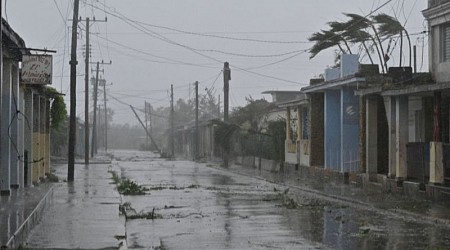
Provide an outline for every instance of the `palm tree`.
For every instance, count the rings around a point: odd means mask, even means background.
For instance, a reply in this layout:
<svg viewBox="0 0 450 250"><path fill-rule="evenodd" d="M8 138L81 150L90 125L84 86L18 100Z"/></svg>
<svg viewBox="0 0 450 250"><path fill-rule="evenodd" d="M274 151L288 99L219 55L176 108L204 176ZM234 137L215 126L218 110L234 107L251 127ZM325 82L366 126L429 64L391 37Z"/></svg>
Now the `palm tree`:
<svg viewBox="0 0 450 250"><path fill-rule="evenodd" d="M350 47L347 41L346 40L347 33L349 32L347 28L346 23L336 22L338 21L334 21L332 22L328 22L328 26L329 25L331 29L329 30L334 33L336 33L335 34L339 40L343 42L347 48L348 53L351 54L352 54Z"/></svg>
<svg viewBox="0 0 450 250"><path fill-rule="evenodd" d="M340 42L340 40L337 34L331 31L327 30L321 30L320 32L316 32L311 35L312 36L307 39L310 41L315 43L309 52L310 52L310 59L314 58L317 54L326 49L336 46L338 46L341 52L345 54L345 50L341 47Z"/></svg>
<svg viewBox="0 0 450 250"><path fill-rule="evenodd" d="M347 29L349 30L348 34L348 38L351 42L358 43L362 43L363 46L372 64L374 63L371 57L371 53L369 49L366 44L366 40L367 41L371 40L378 54L379 60L382 65L382 70L384 74L384 59L381 52L378 44L374 36L367 31L367 29L372 28L372 24L371 20L367 19L367 18L357 14L349 13L345 13L343 14L351 19L346 22Z"/></svg>
<svg viewBox="0 0 450 250"><path fill-rule="evenodd" d="M411 60L412 62L411 55L412 57L411 48L411 43L409 35L407 31L399 21L395 18L386 14L382 13L372 17L374 22L378 24L378 30L381 36L387 39L393 36L400 35L400 59L399 66L402 66L403 48L403 32L406 36L409 44L409 65L411 68Z"/></svg>

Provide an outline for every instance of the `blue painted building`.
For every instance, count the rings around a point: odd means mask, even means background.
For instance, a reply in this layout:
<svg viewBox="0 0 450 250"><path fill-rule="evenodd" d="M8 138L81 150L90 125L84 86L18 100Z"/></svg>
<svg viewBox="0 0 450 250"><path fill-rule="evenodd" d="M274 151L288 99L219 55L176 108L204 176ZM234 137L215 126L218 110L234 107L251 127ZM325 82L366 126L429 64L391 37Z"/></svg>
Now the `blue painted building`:
<svg viewBox="0 0 450 250"><path fill-rule="evenodd" d="M365 77L358 76L359 68L358 55L349 55L345 54L341 56L341 65L337 68L327 69L325 72L325 82L302 88L303 93L323 93L324 97L324 143L323 148L324 154L324 168L338 172L344 173L353 172L360 172L360 156L359 139L360 127L359 97L354 94L360 84L365 83ZM312 147L311 150L316 150Z"/></svg>

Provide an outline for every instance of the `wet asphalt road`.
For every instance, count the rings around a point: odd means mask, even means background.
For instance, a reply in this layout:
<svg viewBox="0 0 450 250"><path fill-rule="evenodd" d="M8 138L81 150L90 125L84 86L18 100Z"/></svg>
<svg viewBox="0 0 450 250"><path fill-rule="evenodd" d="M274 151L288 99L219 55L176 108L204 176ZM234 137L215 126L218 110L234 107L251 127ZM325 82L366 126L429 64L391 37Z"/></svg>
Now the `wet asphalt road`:
<svg viewBox="0 0 450 250"><path fill-rule="evenodd" d="M248 170L244 176L209 164L186 161L169 161L153 157L151 153L132 151L115 151L112 164L91 164L88 168L79 164L76 168L76 179L73 184L61 183L55 185L53 203L38 226L33 231L26 246L31 248L86 249L116 249L121 245L121 249L303 249L450 249L450 226L439 223L424 223L424 219L405 219L390 212L386 213L379 209L369 209L365 206L325 198L316 194L262 180ZM112 171L123 179L131 179L148 189L145 195L119 195L112 180ZM119 213L119 206L127 204L139 214L152 213L155 219L138 218L129 220ZM59 166L54 173L62 179L66 176L66 166Z"/></svg>
<svg viewBox="0 0 450 250"><path fill-rule="evenodd" d="M317 199L313 195L299 191L289 190L285 187L262 180L225 171L206 164L200 164L187 161L167 161L150 157L142 153L115 152L115 161L122 177L129 178L150 189L145 196L122 196L122 203L128 202L138 212L154 212L162 217L158 219L135 219L126 221L127 242L130 249L149 249L160 247L167 249L425 249L430 248L443 249L450 248L450 229L446 226L407 221L397 217L393 217L327 200Z"/></svg>

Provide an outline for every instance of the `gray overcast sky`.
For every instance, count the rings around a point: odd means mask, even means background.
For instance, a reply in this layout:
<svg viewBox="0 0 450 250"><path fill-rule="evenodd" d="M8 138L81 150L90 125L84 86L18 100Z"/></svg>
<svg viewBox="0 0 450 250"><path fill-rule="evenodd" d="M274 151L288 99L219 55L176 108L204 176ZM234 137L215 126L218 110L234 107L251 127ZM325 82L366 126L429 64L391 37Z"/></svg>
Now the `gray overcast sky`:
<svg viewBox="0 0 450 250"><path fill-rule="evenodd" d="M309 54L302 52L312 46L306 40L312 33L325 28L328 21L344 21L343 12L365 15L389 1L383 0L372 1L364 0L234 0L222 1L210 0L80 0L80 16L101 19L108 18L107 23L99 22L91 25L92 62L113 60L113 65L104 66L104 76L111 85L109 92L123 102L142 107L145 100L156 106L168 106L170 84L174 85L175 99L193 97L191 83L200 81L200 93L206 88L214 87L217 95L221 94L223 82L221 72L223 62L228 61L232 70L230 106L241 106L245 104L245 97L250 95L255 98L262 98L261 92L267 90L298 90L313 77L322 73L327 66L334 64L333 50L328 50L309 61ZM25 41L28 47L53 49L59 51L54 55L53 86L64 93L69 93L69 71L70 33L73 0L4 0L3 16ZM428 71L427 36L419 33L427 29L420 11L426 8L427 0L392 0L379 11L398 16L412 36L412 43L418 47L418 64L421 71ZM77 114L84 118L84 65L83 48L85 44L84 23L81 23L78 43ZM114 123L137 123L128 107L110 98L109 105L115 109ZM397 65L399 61L391 60L391 65Z"/></svg>

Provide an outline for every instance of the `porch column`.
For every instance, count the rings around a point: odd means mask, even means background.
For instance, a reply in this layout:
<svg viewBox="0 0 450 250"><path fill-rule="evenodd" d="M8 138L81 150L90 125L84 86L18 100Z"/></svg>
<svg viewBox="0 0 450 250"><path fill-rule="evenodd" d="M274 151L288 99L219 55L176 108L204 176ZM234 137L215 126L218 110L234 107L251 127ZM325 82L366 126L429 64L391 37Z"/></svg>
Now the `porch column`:
<svg viewBox="0 0 450 250"><path fill-rule="evenodd" d="M378 164L377 159L378 161L378 119L377 115L378 111L377 107L378 103L376 96L367 96L366 99L366 172L369 176L369 180L376 181L377 170Z"/></svg>
<svg viewBox="0 0 450 250"><path fill-rule="evenodd" d="M1 100L2 104L1 111L2 109L1 118L1 126L0 131L1 143L0 150L1 148L0 157L1 157L0 164L1 173L0 176L0 191L1 195L10 195L10 155L10 149L9 126L11 119L11 69L12 65L10 60L3 60L3 76Z"/></svg>
<svg viewBox="0 0 450 250"><path fill-rule="evenodd" d="M290 110L291 111L290 107L287 107L286 125L286 139L287 141L291 141L292 140L291 135L290 122L291 124L291 114Z"/></svg>
<svg viewBox="0 0 450 250"><path fill-rule="evenodd" d="M396 178L399 180L403 180L406 178L407 170L407 158L406 145L408 142L408 123L409 125L408 118L408 96L397 96L396 99Z"/></svg>
<svg viewBox="0 0 450 250"><path fill-rule="evenodd" d="M434 93L434 101L433 124L433 140L430 144L430 178L429 182L435 184L444 184L445 181L444 176L443 153L442 138L442 121L441 117L442 113L441 111L442 99L442 94L439 90Z"/></svg>
<svg viewBox="0 0 450 250"><path fill-rule="evenodd" d="M25 176L24 169L25 160L24 159L24 140L25 120L24 116L25 112L24 106L25 100L24 102L25 95L23 89L19 89L19 106L20 116L18 130L18 142L17 147L21 155L19 163L19 184L20 188L25 186L25 182L24 177Z"/></svg>
<svg viewBox="0 0 450 250"><path fill-rule="evenodd" d="M25 109L24 113L27 118L26 125L24 132L24 176L25 186L30 186L32 183L32 168L33 152L33 132L34 128L33 105L33 92L28 88L25 92Z"/></svg>
<svg viewBox="0 0 450 250"><path fill-rule="evenodd" d="M45 174L50 174L50 103L49 99L45 98L44 100L45 106L45 117L44 124L45 122L44 129L44 135L43 135L45 143L44 153L45 161Z"/></svg>
<svg viewBox="0 0 450 250"><path fill-rule="evenodd" d="M302 123L303 118L302 115L302 110L303 110L302 106L297 106L297 137L297 141L300 141L302 138L302 130L303 132Z"/></svg>
<svg viewBox="0 0 450 250"><path fill-rule="evenodd" d="M40 124L39 137L39 142L40 158L41 160L39 164L40 168L40 177L45 177L46 172L45 172L47 161L45 154L46 143L45 136L46 113L46 98L41 96L39 100L40 100L40 121L39 119Z"/></svg>
<svg viewBox="0 0 450 250"><path fill-rule="evenodd" d="M384 98L384 102L386 113L388 124L389 141L388 142L389 152L388 150L389 158L388 162L389 168L388 178L395 178L396 174L396 102L395 97L389 96L385 97Z"/></svg>
<svg viewBox="0 0 450 250"><path fill-rule="evenodd" d="M11 109L11 121L9 125L9 129L11 145L10 152L10 177L11 179L10 184L11 188L19 188L19 160L23 153L19 151L18 135L19 117L20 114L18 112L20 108L19 95L19 88L18 69L16 65L11 65L11 88L12 92Z"/></svg>

